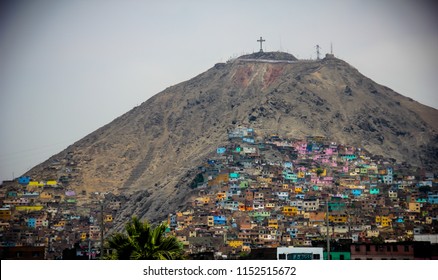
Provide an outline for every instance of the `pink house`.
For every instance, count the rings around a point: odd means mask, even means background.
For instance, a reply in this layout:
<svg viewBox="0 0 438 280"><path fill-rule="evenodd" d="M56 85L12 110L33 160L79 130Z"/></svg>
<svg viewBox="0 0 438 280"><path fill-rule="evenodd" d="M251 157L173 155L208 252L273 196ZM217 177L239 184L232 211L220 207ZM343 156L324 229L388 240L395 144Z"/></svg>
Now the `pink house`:
<svg viewBox="0 0 438 280"><path fill-rule="evenodd" d="M333 177L332 177L327 176L323 178L321 183L326 185L334 183L333 182Z"/></svg>

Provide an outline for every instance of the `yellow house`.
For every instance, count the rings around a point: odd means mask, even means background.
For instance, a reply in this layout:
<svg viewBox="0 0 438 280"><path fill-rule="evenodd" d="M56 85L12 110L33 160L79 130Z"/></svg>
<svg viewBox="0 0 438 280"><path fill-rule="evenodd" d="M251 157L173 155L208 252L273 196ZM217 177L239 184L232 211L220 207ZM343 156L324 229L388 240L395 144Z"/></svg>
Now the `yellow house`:
<svg viewBox="0 0 438 280"><path fill-rule="evenodd" d="M278 220L274 219L269 219L268 222L268 228L273 228L278 229Z"/></svg>
<svg viewBox="0 0 438 280"><path fill-rule="evenodd" d="M242 251L245 252L250 252L251 250L250 246L245 246L247 245L243 246L242 247Z"/></svg>
<svg viewBox="0 0 438 280"><path fill-rule="evenodd" d="M381 223L379 224L383 227L387 227L392 225L392 219L390 217L386 216L376 216L375 220L377 224L378 223Z"/></svg>
<svg viewBox="0 0 438 280"><path fill-rule="evenodd" d="M288 216L292 216L297 215L298 210L297 207L288 206L284 206L282 209L282 211L283 215Z"/></svg>
<svg viewBox="0 0 438 280"><path fill-rule="evenodd" d="M367 230L366 233L366 237L370 238L371 237L378 237L380 234L381 233L377 230Z"/></svg>
<svg viewBox="0 0 438 280"><path fill-rule="evenodd" d="M45 207L41 205L36 205L34 206L16 206L15 209L17 211L26 211L30 212L35 211L40 211Z"/></svg>
<svg viewBox="0 0 438 280"><path fill-rule="evenodd" d="M304 178L305 176L305 172L299 171L297 175L297 178Z"/></svg>
<svg viewBox="0 0 438 280"><path fill-rule="evenodd" d="M87 239L87 233L83 232L82 232L80 236L80 238L83 242L84 241Z"/></svg>
<svg viewBox="0 0 438 280"><path fill-rule="evenodd" d="M57 185L57 181L55 180L50 180L46 182L46 185L49 186L56 186Z"/></svg>
<svg viewBox="0 0 438 280"><path fill-rule="evenodd" d="M111 214L107 214L106 216L105 214L104 221L106 223L114 221L113 220L113 216Z"/></svg>
<svg viewBox="0 0 438 280"><path fill-rule="evenodd" d="M53 194L49 192L45 191L44 191L40 193L40 199L51 199L53 198Z"/></svg>
<svg viewBox="0 0 438 280"><path fill-rule="evenodd" d="M228 244L230 247L237 248L243 246L243 241L239 240L230 240L229 242L228 240Z"/></svg>
<svg viewBox="0 0 438 280"><path fill-rule="evenodd" d="M30 181L28 185L28 186L33 187L43 187L44 185L44 183L43 182L31 181Z"/></svg>
<svg viewBox="0 0 438 280"><path fill-rule="evenodd" d="M334 215L329 215L329 221L335 223L347 223L348 217L346 214L336 214Z"/></svg>
<svg viewBox="0 0 438 280"><path fill-rule="evenodd" d="M302 187L300 186L295 186L295 191L294 189L295 193L302 193Z"/></svg>
<svg viewBox="0 0 438 280"><path fill-rule="evenodd" d="M11 211L9 208L1 208L0 211L0 220L2 220L6 221L10 220L12 212Z"/></svg>
<svg viewBox="0 0 438 280"><path fill-rule="evenodd" d="M409 202L409 211L411 212L420 213L421 209L420 211L420 203L414 202Z"/></svg>
<svg viewBox="0 0 438 280"><path fill-rule="evenodd" d="M207 196L202 196L204 197L200 197L196 198L196 201L203 204L208 204L210 202L210 198Z"/></svg>
<svg viewBox="0 0 438 280"><path fill-rule="evenodd" d="M271 202L270 203L266 203L265 205L265 209L271 209L275 208L276 204Z"/></svg>
<svg viewBox="0 0 438 280"><path fill-rule="evenodd" d="M268 177L267 178L261 177L257 177L257 181L263 183L272 183L272 178Z"/></svg>
<svg viewBox="0 0 438 280"><path fill-rule="evenodd" d="M64 220L60 220L58 223L54 224L54 227L64 227L66 223L66 221Z"/></svg>
<svg viewBox="0 0 438 280"><path fill-rule="evenodd" d="M286 190L289 189L289 184L284 184L283 183L282 188Z"/></svg>

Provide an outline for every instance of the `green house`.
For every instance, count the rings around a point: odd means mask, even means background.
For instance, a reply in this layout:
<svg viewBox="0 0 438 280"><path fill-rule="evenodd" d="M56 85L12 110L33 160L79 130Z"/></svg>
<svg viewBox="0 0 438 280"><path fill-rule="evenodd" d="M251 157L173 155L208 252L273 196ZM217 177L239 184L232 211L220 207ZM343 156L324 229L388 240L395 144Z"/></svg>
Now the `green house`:
<svg viewBox="0 0 438 280"><path fill-rule="evenodd" d="M234 179L236 179L240 177L240 174L238 173L233 173L235 172L229 174L229 178Z"/></svg>
<svg viewBox="0 0 438 280"><path fill-rule="evenodd" d="M329 211L341 211L345 209L346 205L344 202L330 202L328 203Z"/></svg>
<svg viewBox="0 0 438 280"><path fill-rule="evenodd" d="M370 190L370 194L376 195L380 193L380 189L378 188L371 188Z"/></svg>
<svg viewBox="0 0 438 280"><path fill-rule="evenodd" d="M351 253L349 252L330 252L331 261L332 260L351 260ZM324 260L327 260L327 252L325 252L323 253L324 257Z"/></svg>

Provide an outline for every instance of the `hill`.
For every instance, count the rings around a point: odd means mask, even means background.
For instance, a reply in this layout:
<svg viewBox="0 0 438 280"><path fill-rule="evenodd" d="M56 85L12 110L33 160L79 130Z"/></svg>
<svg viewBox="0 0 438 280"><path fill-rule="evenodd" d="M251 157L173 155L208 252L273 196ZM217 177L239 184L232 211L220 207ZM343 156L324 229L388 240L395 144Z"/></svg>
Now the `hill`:
<svg viewBox="0 0 438 280"><path fill-rule="evenodd" d="M189 80L168 88L39 165L25 174L37 179L60 179L78 192L85 191L111 192L117 194L132 194L132 202L124 213L128 216L135 214L153 220L166 215L184 203L192 191L188 186L196 174L196 168L221 145L227 142L227 132L239 125L252 127L261 135L276 134L291 138L303 138L309 135L321 135L338 142L364 148L371 153L398 160L416 166L431 168L438 166L438 110L421 104L367 78L346 62L331 56L315 61L302 61L289 54L277 52L273 53L259 53L241 57L226 63L219 63L205 72Z"/></svg>

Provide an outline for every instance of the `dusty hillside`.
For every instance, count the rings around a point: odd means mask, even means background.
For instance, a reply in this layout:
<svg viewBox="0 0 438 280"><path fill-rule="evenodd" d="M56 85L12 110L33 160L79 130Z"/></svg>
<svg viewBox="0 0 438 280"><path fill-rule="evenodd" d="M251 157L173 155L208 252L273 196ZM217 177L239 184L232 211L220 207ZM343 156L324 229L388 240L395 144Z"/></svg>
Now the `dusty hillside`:
<svg viewBox="0 0 438 280"><path fill-rule="evenodd" d="M373 153L424 166L437 166L438 158L437 118L438 111L407 98L369 79L347 63L334 57L316 61L298 61L292 55L281 53L265 53L263 57L258 54L243 57L227 63L220 63L190 80L168 88L105 126L99 129L33 169L28 173L36 178L56 178L66 176L71 186L78 190L107 191L129 193L137 192L132 205L124 213L129 216L134 213L150 218L164 215L184 202L190 189L178 183L200 164L202 160L218 146L226 141L227 131L239 124L251 126L260 133L276 133L287 136L302 137L309 135L322 135L339 142L363 147Z"/></svg>

